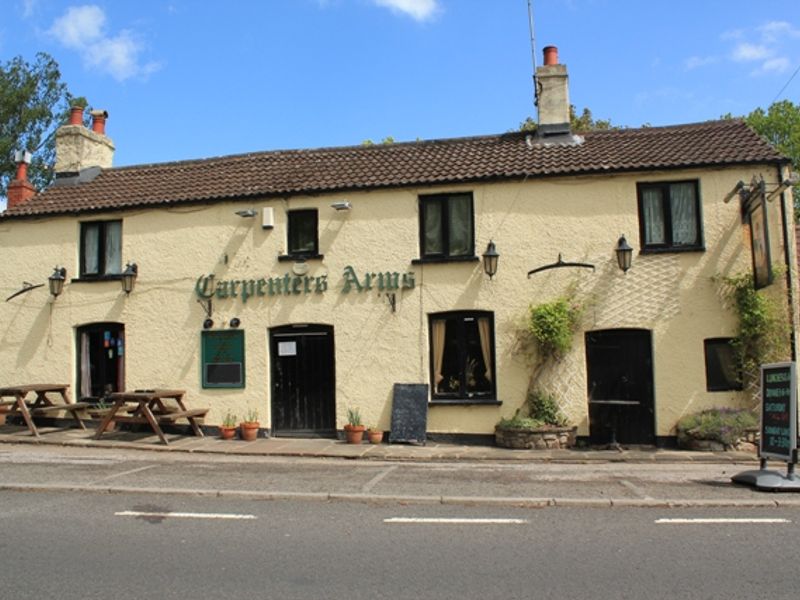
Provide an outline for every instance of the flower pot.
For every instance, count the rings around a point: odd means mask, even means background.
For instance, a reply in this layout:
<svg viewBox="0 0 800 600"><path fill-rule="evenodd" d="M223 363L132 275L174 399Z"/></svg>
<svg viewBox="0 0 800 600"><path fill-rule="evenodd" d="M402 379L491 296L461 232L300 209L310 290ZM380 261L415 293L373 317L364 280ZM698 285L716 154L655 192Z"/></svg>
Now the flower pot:
<svg viewBox="0 0 800 600"><path fill-rule="evenodd" d="M344 426L344 430L347 443L352 444L358 444L362 443L363 437L366 427L362 425L357 426L348 424Z"/></svg>
<svg viewBox="0 0 800 600"><path fill-rule="evenodd" d="M227 426L220 426L220 435L221 439L233 439L236 434L236 426L225 427Z"/></svg>
<svg viewBox="0 0 800 600"><path fill-rule="evenodd" d="M1 406L0 409L0 425L4 425L6 422L6 416L10 409L8 406Z"/></svg>
<svg viewBox="0 0 800 600"><path fill-rule="evenodd" d="M368 437L370 444L380 444L383 439L383 430L368 430Z"/></svg>
<svg viewBox="0 0 800 600"><path fill-rule="evenodd" d="M260 422L244 422L240 424L240 434L242 439L246 441L252 441L256 440L260 426Z"/></svg>

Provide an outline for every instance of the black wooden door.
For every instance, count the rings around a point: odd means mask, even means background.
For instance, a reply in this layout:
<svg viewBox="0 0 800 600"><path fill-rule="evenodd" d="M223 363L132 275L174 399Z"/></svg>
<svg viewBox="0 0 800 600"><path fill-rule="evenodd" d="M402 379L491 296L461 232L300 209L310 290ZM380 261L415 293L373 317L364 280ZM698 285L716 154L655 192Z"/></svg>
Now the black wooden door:
<svg viewBox="0 0 800 600"><path fill-rule="evenodd" d="M653 372L651 331L647 330L618 329L585 333L590 427L590 442L600 444L615 441L622 444L655 444L655 430Z"/></svg>
<svg viewBox="0 0 800 600"><path fill-rule="evenodd" d="M272 392L272 421L275 434L333 435L335 431L335 380L333 328L329 326L309 325L279 327L271 330L270 337Z"/></svg>

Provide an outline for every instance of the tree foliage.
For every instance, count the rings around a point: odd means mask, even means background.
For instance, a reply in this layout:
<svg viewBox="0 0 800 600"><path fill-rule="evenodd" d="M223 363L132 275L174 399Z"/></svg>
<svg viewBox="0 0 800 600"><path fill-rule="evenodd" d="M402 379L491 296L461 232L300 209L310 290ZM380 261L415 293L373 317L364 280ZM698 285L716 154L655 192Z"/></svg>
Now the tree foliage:
<svg viewBox="0 0 800 600"><path fill-rule="evenodd" d="M762 108L757 108L743 118L746 123L791 160L794 173L800 171L800 104L795 104L787 99L771 104L766 111ZM795 209L795 221L800 223L800 185L795 185L792 191ZM731 114L726 114L722 118L732 118Z"/></svg>
<svg viewBox="0 0 800 600"><path fill-rule="evenodd" d="M19 55L0 65L0 197L5 197L8 184L15 174L14 151L27 150L33 155L28 174L30 181L40 190L54 178L52 168L55 157L55 130L67 119L70 105L87 106L85 98L73 97L62 80L58 64L52 57L45 53L37 53L35 61L30 64Z"/></svg>
<svg viewBox="0 0 800 600"><path fill-rule="evenodd" d="M573 132L580 132L602 130L617 129L617 127L612 125L611 120L595 120L590 109L585 107L579 116L574 105L570 105L570 127ZM537 128L537 123L532 117L528 116L525 120L520 123L518 130L523 131L535 132Z"/></svg>

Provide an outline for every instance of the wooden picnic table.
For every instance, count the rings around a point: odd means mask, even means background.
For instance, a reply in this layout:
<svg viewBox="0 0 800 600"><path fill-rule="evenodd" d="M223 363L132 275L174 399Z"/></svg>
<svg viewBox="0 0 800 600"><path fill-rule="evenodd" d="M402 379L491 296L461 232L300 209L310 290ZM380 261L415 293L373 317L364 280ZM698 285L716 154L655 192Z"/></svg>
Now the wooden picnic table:
<svg viewBox="0 0 800 600"><path fill-rule="evenodd" d="M84 412L90 405L84 402L70 402L68 391L69 384L29 384L0 388L0 405L11 407L7 415L21 414L32 435L40 437L39 432L34 422L34 417L62 411L68 412L80 428L87 429L78 413ZM30 401L29 396L32 392L36 396ZM11 400L4 400L4 398L14 398Z"/></svg>
<svg viewBox="0 0 800 600"><path fill-rule="evenodd" d="M172 423L178 419L187 419L195 435L199 437L204 437L203 432L195 420L204 416L208 412L207 408L186 409L183 399L186 390L162 389L138 390L131 392L118 392L110 394L107 398L113 403L109 409L105 411L93 439L100 439L110 422L148 424L163 443L169 445L160 425L164 423Z"/></svg>

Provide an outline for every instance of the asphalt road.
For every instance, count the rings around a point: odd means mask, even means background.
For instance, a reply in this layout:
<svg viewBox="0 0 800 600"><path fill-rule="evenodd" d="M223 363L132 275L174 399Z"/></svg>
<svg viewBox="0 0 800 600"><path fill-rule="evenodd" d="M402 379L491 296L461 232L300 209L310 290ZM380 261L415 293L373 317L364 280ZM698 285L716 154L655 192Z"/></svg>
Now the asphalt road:
<svg viewBox="0 0 800 600"><path fill-rule="evenodd" d="M308 599L313 598L496 598L506 600L520 598L620 599L797 598L794 561L800 513L797 509L768 508L686 509L522 509L505 507L265 501L168 495L0 492L0 577L4 598L108 599L175 598L199 597ZM772 519L782 522L660 523L659 519L695 518ZM503 519L511 522L476 522L472 519ZM457 518L467 522L418 521Z"/></svg>
<svg viewBox="0 0 800 600"><path fill-rule="evenodd" d="M230 456L195 453L174 453L6 444L0 446L0 490L69 490L105 492L140 491L144 494L224 495L241 498L380 501L414 503L479 503L577 506L643 506L719 504L800 505L798 494L770 494L731 484L730 476L755 466L751 464L676 463L656 464L610 463L574 464L464 462L390 462L357 460Z"/></svg>

